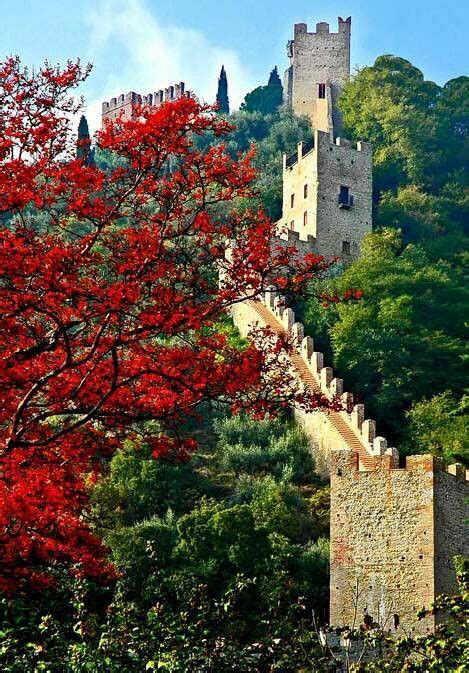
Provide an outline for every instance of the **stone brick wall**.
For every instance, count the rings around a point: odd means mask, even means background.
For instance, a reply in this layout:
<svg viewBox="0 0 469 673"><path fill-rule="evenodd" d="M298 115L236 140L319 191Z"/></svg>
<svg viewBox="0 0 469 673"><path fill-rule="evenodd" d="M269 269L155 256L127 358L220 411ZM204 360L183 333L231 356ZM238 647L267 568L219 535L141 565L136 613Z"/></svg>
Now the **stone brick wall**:
<svg viewBox="0 0 469 673"><path fill-rule="evenodd" d="M114 120L120 117L125 121L132 119L135 111L135 106L139 105L158 106L167 101L176 100L184 96L191 96L191 91L186 91L184 82L180 82L164 89L145 95L138 94L135 92L130 92L120 95L102 103L102 127L107 120Z"/></svg>
<svg viewBox="0 0 469 673"><path fill-rule="evenodd" d="M336 103L343 85L350 77L350 50L351 18L344 20L338 17L338 33L330 33L329 24L323 22L316 24L316 32L309 32L305 23L294 24L294 38L288 43L287 52L290 59L290 68L285 72L284 85L286 101L296 114L309 116L315 129L328 130L323 124L324 119L317 107L322 102L319 98L319 84L325 84L330 83L334 118L334 127L338 130L340 126L340 118Z"/></svg>
<svg viewBox="0 0 469 673"><path fill-rule="evenodd" d="M279 235L286 240L292 231L297 234L300 241L310 241L313 251L326 257L356 258L360 253L360 247L364 236L372 230L372 149L369 143L361 142L355 147L346 139L338 138L333 142L329 133L315 131L313 146L300 143L295 154L284 158L283 179L283 214L278 226ZM348 188L353 204L339 204L341 186Z"/></svg>
<svg viewBox="0 0 469 673"><path fill-rule="evenodd" d="M355 148L347 139L339 138L333 143L327 133L318 132L317 137L317 249L320 254L329 257L338 256L356 258L360 253L360 247L364 236L372 231L372 148L370 143L359 142ZM348 187L353 203L349 208L339 204L340 186Z"/></svg>
<svg viewBox="0 0 469 673"><path fill-rule="evenodd" d="M429 608L437 594L454 589L455 575L450 561L455 554L469 554L464 500L469 494L467 483L445 472L433 456L414 456L407 458L406 469L391 469L389 456L377 457L377 469L359 472L356 454L349 451L338 451L331 454L331 551L330 621L333 626L360 625L365 613L375 622L399 635L410 632L426 632L434 628L434 617L418 620L418 610Z"/></svg>
<svg viewBox="0 0 469 673"><path fill-rule="evenodd" d="M456 587L453 560L454 555L469 556L469 532L468 528L469 514L469 500L468 483L466 479L465 469L460 465L448 466L448 472L438 469L435 473L435 482L434 486L435 500L435 594L453 591Z"/></svg>

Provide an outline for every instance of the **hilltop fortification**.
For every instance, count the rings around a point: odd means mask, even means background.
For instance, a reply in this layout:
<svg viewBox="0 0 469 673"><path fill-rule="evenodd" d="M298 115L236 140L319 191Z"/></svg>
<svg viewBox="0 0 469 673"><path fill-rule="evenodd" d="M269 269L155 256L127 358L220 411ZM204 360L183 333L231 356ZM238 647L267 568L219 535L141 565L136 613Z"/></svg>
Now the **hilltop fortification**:
<svg viewBox="0 0 469 673"><path fill-rule="evenodd" d="M297 376L300 386L342 402L342 409L310 412L294 409L295 417L310 436L317 470L330 476L331 489L330 568L330 622L332 626L357 628L365 622L375 624L399 636L408 633L427 633L435 628L437 617L431 615L421 621L417 615L421 609L430 607L437 595L454 591L456 587L453 559L455 555L469 556L469 539L467 530L469 486L465 469L457 464L446 467L431 455L408 456L403 467L397 450L389 446L385 438L378 435L375 421L366 417L365 404L355 402L353 395L344 391L344 383L325 362L324 354L315 350L314 340L296 319L293 309L287 307L285 298L270 290L255 301L247 301L232 308L233 318L243 336L248 336L251 329L268 326L275 333L290 334L296 346L285 365Z"/></svg>
<svg viewBox="0 0 469 673"><path fill-rule="evenodd" d="M383 436L378 435L375 421L366 418L365 407L344 390L344 383L325 362L324 355L316 350L313 336L308 335L283 297L270 290L255 301L248 301L233 307L233 319L244 337L254 328L267 326L276 333L290 334L297 347L284 364L297 376L300 386L342 401L342 410L307 413L294 408L295 416L309 434L317 470L331 477L331 539L330 622L332 626L357 628L362 624L375 624L397 635L413 632L425 633L434 629L437 617L418 618L419 610L430 607L437 595L456 589L453 559L455 555L469 556L469 541L467 526L469 489L465 471L459 464L445 468L434 456L409 456L404 463ZM283 158L283 215L277 226L278 241L292 242L303 252L314 252L346 261L359 255L361 242L372 226L372 146L363 140L355 146L339 135L340 117L337 102L342 88L350 73L350 18L345 21L339 18L338 33L330 33L328 24L318 22L315 33L309 33L304 23L294 25L294 38L288 45L290 64L285 76L286 104L297 114L308 115L314 128L314 141L300 143L294 153Z"/></svg>

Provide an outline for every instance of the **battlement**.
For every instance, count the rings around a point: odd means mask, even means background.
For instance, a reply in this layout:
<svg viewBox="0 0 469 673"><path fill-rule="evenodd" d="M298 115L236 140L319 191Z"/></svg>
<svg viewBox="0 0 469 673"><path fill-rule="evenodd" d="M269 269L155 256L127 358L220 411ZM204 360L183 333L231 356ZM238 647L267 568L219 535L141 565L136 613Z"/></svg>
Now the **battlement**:
<svg viewBox="0 0 469 673"><path fill-rule="evenodd" d="M302 35L309 35L307 36L326 34L335 34L337 35L346 32L350 33L351 27L351 17L349 17L345 20L338 16L338 28L337 33L331 33L329 23L325 22L318 22L316 25L316 30L313 32L308 32L308 27L307 23L300 23L294 24L294 37Z"/></svg>
<svg viewBox="0 0 469 673"><path fill-rule="evenodd" d="M331 152L337 148L344 149L355 152L360 152L364 154L372 154L372 144L367 142L361 141L354 143L347 139L342 137L337 137L333 142L329 133L320 130L315 133L316 139L307 142L303 141L298 143L297 150L294 154L289 155L283 154L283 164L284 170L291 169L316 149L320 145L328 145Z"/></svg>
<svg viewBox="0 0 469 673"><path fill-rule="evenodd" d="M362 240L372 230L372 144L361 141L354 143L343 137L333 139L332 134L325 131L316 130L311 141L298 143L296 151L289 155L283 154L283 210L277 228L278 235L284 240L296 233L299 241L311 243L311 252L322 255L328 259L340 257L346 260L358 257Z"/></svg>
<svg viewBox="0 0 469 673"><path fill-rule="evenodd" d="M315 350L313 337L306 335L304 325L296 320L294 309L287 307L285 298L273 290L269 290L260 297L262 304L278 319L285 331L292 335L298 353L302 359L308 371L313 377L319 390L330 400L340 400L343 409L339 413L340 418L347 426L349 433L344 432L344 438L343 445L351 446L350 440L353 439L352 443L359 451L361 469L375 469L375 458L385 456L389 469L398 467L399 457L396 449L388 446L387 440L383 437L377 435L376 424L374 420L366 418L365 405L355 403L353 394L344 391L344 381L340 378L335 376L333 369L325 364L325 358L323 353ZM338 422L339 434L341 424Z"/></svg>
<svg viewBox="0 0 469 673"><path fill-rule="evenodd" d="M103 120L116 117L123 113L124 118L131 118L132 114L132 108L138 105L157 107L166 102L177 100L183 97L191 97L193 92L186 90L185 83L181 81L164 89L149 93L144 95L131 91L126 94L122 93L120 95L102 103L102 116Z"/></svg>
<svg viewBox="0 0 469 673"><path fill-rule="evenodd" d="M434 630L439 617L431 614L419 621L418 612L423 608L429 609L438 594L454 592L456 586L453 559L455 555L468 556L467 501L469 490L463 467L458 464L447 466L432 455L416 455L407 457L405 467L396 469L386 455L377 458L373 469L363 472L360 468L357 453L347 450L339 450L331 453L331 571L330 590L331 600L330 621L333 626L349 626L365 614L377 625L400 636L413 632L425 633Z"/></svg>
<svg viewBox="0 0 469 673"><path fill-rule="evenodd" d="M313 337L309 336L282 295L271 288L255 301L245 301L233 307L233 317L242 335L247 337L252 328L267 326L277 334L290 334L294 349L285 359L285 366L298 374L300 387L341 402L342 410L304 412L294 408L295 416L313 440L312 450L317 470L322 455L329 468L331 491L330 622L332 626L358 628L363 618L398 636L433 631L440 617L430 614L422 621L417 615L422 608L430 608L437 595L455 591L454 555L469 555L467 528L468 483L465 471L459 463L447 466L433 455L415 455L406 458L404 467L400 467L397 450L388 446L385 438L377 436L376 422L366 418L365 405L355 402L353 395L344 391L344 383L325 362L324 354L316 349Z"/></svg>
<svg viewBox="0 0 469 673"><path fill-rule="evenodd" d="M311 120L313 128L338 134L341 126L341 117L337 103L343 86L350 77L350 58L351 16L344 20L339 16L337 32L331 32L328 22L317 22L315 32L309 32L307 23L295 23L293 30L293 38L287 42L287 54L290 64L284 75L284 87L285 103L299 115L307 115Z"/></svg>

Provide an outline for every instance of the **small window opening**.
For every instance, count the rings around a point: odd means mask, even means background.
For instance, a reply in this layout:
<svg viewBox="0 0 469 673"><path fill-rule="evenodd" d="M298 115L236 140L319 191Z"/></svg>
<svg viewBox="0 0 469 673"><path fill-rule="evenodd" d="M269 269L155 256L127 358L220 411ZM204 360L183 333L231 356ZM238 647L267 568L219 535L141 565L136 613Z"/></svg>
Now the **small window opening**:
<svg viewBox="0 0 469 673"><path fill-rule="evenodd" d="M290 229L293 230L294 230L294 220L292 220L290 224Z"/></svg>
<svg viewBox="0 0 469 673"><path fill-rule="evenodd" d="M306 210L303 215L303 225L306 226L308 221L308 214Z"/></svg>
<svg viewBox="0 0 469 673"><path fill-rule="evenodd" d="M308 194L308 186L306 183L304 186L304 198L307 198Z"/></svg>
<svg viewBox="0 0 469 673"><path fill-rule="evenodd" d="M342 253L345 254L350 254L350 242L348 241L343 241L342 244Z"/></svg>
<svg viewBox="0 0 469 673"><path fill-rule="evenodd" d="M340 208L349 209L353 204L353 196L351 196L349 187L341 184L338 199L338 203Z"/></svg>
<svg viewBox="0 0 469 673"><path fill-rule="evenodd" d="M318 86L318 97L321 99L325 99L326 95L326 87L325 83L320 83Z"/></svg>
<svg viewBox="0 0 469 673"><path fill-rule="evenodd" d="M394 614L393 616L394 628L396 631L398 628L400 623L400 619L398 614Z"/></svg>
<svg viewBox="0 0 469 673"><path fill-rule="evenodd" d="M294 202L295 198L293 193L291 196L291 208L295 207L294 206Z"/></svg>

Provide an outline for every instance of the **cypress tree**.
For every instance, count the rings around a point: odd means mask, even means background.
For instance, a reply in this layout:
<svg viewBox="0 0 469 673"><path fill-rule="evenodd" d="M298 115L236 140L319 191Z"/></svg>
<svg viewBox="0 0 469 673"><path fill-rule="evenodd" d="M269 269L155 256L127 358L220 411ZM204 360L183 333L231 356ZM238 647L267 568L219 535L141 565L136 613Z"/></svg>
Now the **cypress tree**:
<svg viewBox="0 0 469 673"><path fill-rule="evenodd" d="M259 112L264 115L270 114L274 114L282 104L283 100L283 88L276 65L272 71L271 70L267 85L258 87L254 90L246 95L244 101L241 106L241 109L251 112Z"/></svg>
<svg viewBox="0 0 469 673"><path fill-rule="evenodd" d="M91 141L88 124L86 117L82 114L78 127L78 134L76 155L77 159L81 159L86 165L92 165L94 160L93 157L93 153L91 149Z"/></svg>
<svg viewBox="0 0 469 673"><path fill-rule="evenodd" d="M218 106L218 110L220 113L229 114L230 110L228 94L228 84L226 72L224 66L222 66L220 74L218 81L218 89L216 99Z"/></svg>
<svg viewBox="0 0 469 673"><path fill-rule="evenodd" d="M277 66L276 65L272 71L271 71L268 82L268 86L275 86L282 87L282 83L280 78L278 72Z"/></svg>

